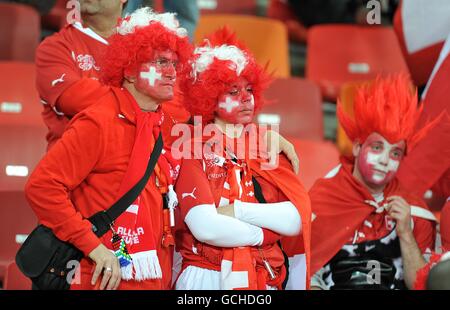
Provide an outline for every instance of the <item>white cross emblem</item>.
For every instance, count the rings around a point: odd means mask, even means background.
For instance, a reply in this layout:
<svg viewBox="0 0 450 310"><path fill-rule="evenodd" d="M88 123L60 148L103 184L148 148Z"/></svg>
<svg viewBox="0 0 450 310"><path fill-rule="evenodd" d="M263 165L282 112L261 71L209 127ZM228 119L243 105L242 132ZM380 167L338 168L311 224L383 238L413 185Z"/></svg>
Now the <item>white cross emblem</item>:
<svg viewBox="0 0 450 310"><path fill-rule="evenodd" d="M219 104L219 108L225 109L229 114L235 107L239 106L239 102L234 100L229 97L227 97L225 102L220 102Z"/></svg>
<svg viewBox="0 0 450 310"><path fill-rule="evenodd" d="M150 86L154 86L156 80L161 80L162 75L155 70L157 69L153 66L150 66L150 67L149 71L143 71L140 73L140 77L144 79L148 79L149 81Z"/></svg>
<svg viewBox="0 0 450 310"><path fill-rule="evenodd" d="M247 195L251 197L255 196L254 195L254 194L251 190Z"/></svg>

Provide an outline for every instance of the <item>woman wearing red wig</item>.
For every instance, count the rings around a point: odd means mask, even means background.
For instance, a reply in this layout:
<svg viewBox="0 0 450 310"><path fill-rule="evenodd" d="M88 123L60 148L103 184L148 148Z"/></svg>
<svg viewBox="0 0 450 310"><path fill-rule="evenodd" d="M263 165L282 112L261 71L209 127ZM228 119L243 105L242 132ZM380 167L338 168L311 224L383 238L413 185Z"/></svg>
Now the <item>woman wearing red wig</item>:
<svg viewBox="0 0 450 310"><path fill-rule="evenodd" d="M425 265L424 254L434 249L435 229L435 219L422 200L402 189L396 177L396 173L402 160L411 150L432 124L417 132L415 128L423 107L417 108L417 94L413 92L410 80L402 75L383 79L378 77L373 83L358 90L354 105L354 120L346 115L338 103L338 118L346 133L353 142L353 158L341 158L341 164L330 172L325 178L318 180L310 190L310 194L313 216L311 245L312 249L312 269L313 277L311 286L322 289L399 289L412 288L417 271Z"/></svg>
<svg viewBox="0 0 450 310"><path fill-rule="evenodd" d="M162 195L167 193L172 199L169 204L175 204L172 184L179 167L167 151L160 156L154 172L135 202L113 222L112 229L100 238L93 231L92 223L86 218L109 208L141 179L147 167L149 157L159 135L162 120L161 105L172 99L177 73L187 62L192 53L186 30L179 27L173 13L156 14L144 7L119 22L117 33L111 37L104 58L102 76L103 82L111 87L111 92L73 118L67 130L37 166L26 186L26 195L40 222L51 229L59 239L69 242L85 254L78 269L79 275L71 283L71 289L169 289L171 284L173 243L170 244L170 230L165 229Z"/></svg>
<svg viewBox="0 0 450 310"><path fill-rule="evenodd" d="M305 190L294 174L286 158L280 158L279 166L266 169L267 159L256 150L265 150L262 143L258 143L258 129L252 122L253 116L263 102L262 93L269 80L264 70L227 29L221 29L195 50L190 70L181 85L188 111L193 115L202 117L199 127L204 134L193 138L194 151L191 158L184 158L176 186L180 210L181 224L177 232L177 245L183 257L182 269L176 283L176 289L281 289L286 281L288 288L304 289L308 283L310 214L309 200Z"/></svg>

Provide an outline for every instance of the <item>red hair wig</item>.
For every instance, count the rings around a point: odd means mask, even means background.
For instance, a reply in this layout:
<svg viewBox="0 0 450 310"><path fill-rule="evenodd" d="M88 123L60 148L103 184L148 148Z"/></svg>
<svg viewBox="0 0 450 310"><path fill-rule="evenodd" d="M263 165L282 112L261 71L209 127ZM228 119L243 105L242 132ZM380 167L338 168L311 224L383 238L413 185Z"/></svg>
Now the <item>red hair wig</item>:
<svg viewBox="0 0 450 310"><path fill-rule="evenodd" d="M111 36L110 40L101 64L101 79L103 83L118 87L122 85L125 74L137 75L140 65L151 60L155 51L164 51L169 50L175 52L178 57L178 61L177 72L181 72L192 54L193 48L187 37L181 37L175 32L166 28L161 22L153 21L149 24L142 27L136 27L132 33L124 35L118 33Z"/></svg>
<svg viewBox="0 0 450 310"><path fill-rule="evenodd" d="M429 124L420 130L416 132L416 124L423 110L423 106L418 107L417 91L414 89L410 80L406 75L401 74L385 78L377 77L375 81L358 89L355 96L353 109L354 111L354 120L344 113L340 100L338 100L337 112L337 116L342 127L352 142L364 143L368 136L375 132L382 136L391 143L397 143L403 140L406 142L407 150L411 150L414 146L426 133L433 124Z"/></svg>
<svg viewBox="0 0 450 310"><path fill-rule="evenodd" d="M188 68L184 73L185 78L182 79L180 86L184 96L184 104L187 110L193 115L197 115L202 116L202 124L208 124L214 120L216 107L218 103L218 99L220 95L227 91L230 86L237 81L239 77L243 77L252 85L255 104L255 111L258 111L264 103L263 92L267 87L271 80L270 76L266 73L266 68L258 65L250 52L242 43L237 40L235 33L231 32L227 27L225 27L215 32L205 40L201 47L208 47L212 48L225 46L238 48L245 56L247 63L239 75L236 69L236 64L229 60L218 59L216 56L205 70L197 74L192 67ZM190 63L193 64L201 57L199 53L195 53Z"/></svg>

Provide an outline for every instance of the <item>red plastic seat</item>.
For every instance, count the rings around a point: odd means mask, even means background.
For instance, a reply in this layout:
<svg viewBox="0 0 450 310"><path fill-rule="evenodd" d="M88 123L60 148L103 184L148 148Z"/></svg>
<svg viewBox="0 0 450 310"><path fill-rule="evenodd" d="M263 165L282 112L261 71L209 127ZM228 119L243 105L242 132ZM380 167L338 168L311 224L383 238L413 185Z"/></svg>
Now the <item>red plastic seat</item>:
<svg viewBox="0 0 450 310"><path fill-rule="evenodd" d="M408 68L404 59L396 36L392 28L377 26L335 25L319 25L311 28L308 37L308 45L306 69L306 77L318 83L321 89L323 96L330 100L335 100L339 94L342 85L349 82L365 81L374 79L379 74L385 75L402 72L409 73Z"/></svg>
<svg viewBox="0 0 450 310"><path fill-rule="evenodd" d="M29 206L25 198L23 191L0 191L0 202L1 200L0 212L0 281L5 276L7 267L13 262L17 251L26 237L37 225L37 219L32 210Z"/></svg>
<svg viewBox="0 0 450 310"><path fill-rule="evenodd" d="M32 285L31 280L23 275L15 263L11 263L7 268L4 283L3 289L8 290L31 290Z"/></svg>
<svg viewBox="0 0 450 310"><path fill-rule="evenodd" d="M319 140L323 140L323 123L322 100L319 87L315 83L308 80L297 78L289 78L274 80L265 94L269 102L263 108L257 118L258 123L280 123L280 133L285 136L289 136L302 139Z"/></svg>
<svg viewBox="0 0 450 310"><path fill-rule="evenodd" d="M47 144L45 138L46 130L45 126L38 127L34 126L6 126L0 125L0 191L15 190L23 190L28 176L33 170L46 151Z"/></svg>
<svg viewBox="0 0 450 310"><path fill-rule="evenodd" d="M34 61L35 51L39 43L40 37L40 17L38 12L30 6L13 3L0 3L0 60Z"/></svg>
<svg viewBox="0 0 450 310"><path fill-rule="evenodd" d="M28 175L34 168L46 150L46 142L45 137L47 130L41 118L42 106L35 88L35 71L34 64L17 62L0 62L0 178L0 191L11 190L23 190L26 179Z"/></svg>
<svg viewBox="0 0 450 310"><path fill-rule="evenodd" d="M300 159L300 170L299 177L306 189L309 190L317 179L324 177L327 173L339 164L339 151L333 143L326 141L312 141L296 139L289 139L290 142L294 144L295 149Z"/></svg>
<svg viewBox="0 0 450 310"><path fill-rule="evenodd" d="M241 0L237 1L223 0L199 0L197 1L201 14L209 14L213 13L228 14L241 14L256 15L257 11L257 5L256 0Z"/></svg>
<svg viewBox="0 0 450 310"><path fill-rule="evenodd" d="M21 62L0 62L0 125L43 125L41 114L43 109L35 85L35 76L36 78L35 66L33 63Z"/></svg>

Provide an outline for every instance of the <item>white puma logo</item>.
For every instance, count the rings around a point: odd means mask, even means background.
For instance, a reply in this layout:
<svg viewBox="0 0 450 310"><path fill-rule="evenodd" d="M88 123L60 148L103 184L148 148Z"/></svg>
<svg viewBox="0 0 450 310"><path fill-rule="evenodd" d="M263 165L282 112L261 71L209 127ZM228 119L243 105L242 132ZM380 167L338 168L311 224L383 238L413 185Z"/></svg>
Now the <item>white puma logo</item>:
<svg viewBox="0 0 450 310"><path fill-rule="evenodd" d="M189 196L193 198L193 199L197 199L195 195L194 196L194 191L195 193L196 189L195 187L191 193L183 193L182 195L182 199L183 199Z"/></svg>
<svg viewBox="0 0 450 310"><path fill-rule="evenodd" d="M52 81L52 86L53 88L56 84L64 82L64 78L66 74L65 73L58 79L56 79Z"/></svg>

